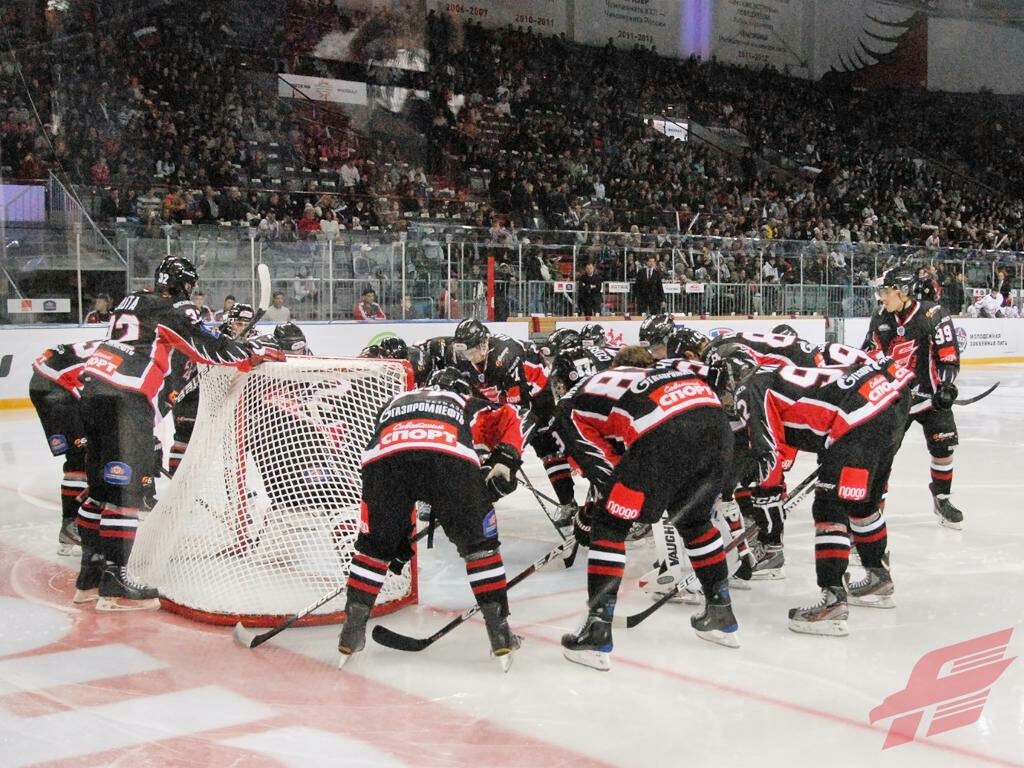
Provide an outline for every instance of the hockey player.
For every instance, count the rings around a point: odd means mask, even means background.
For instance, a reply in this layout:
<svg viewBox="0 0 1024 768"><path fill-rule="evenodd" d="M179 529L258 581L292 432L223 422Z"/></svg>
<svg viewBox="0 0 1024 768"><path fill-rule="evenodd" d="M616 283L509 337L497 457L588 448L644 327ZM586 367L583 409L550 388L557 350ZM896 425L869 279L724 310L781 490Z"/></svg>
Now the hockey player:
<svg viewBox="0 0 1024 768"><path fill-rule="evenodd" d="M869 353L881 353L892 357L915 373L915 401L911 412L914 420L921 424L931 459L931 480L929 488L933 497L933 509L941 525L958 530L963 526L963 514L949 499L953 476L953 453L959 439L952 407L958 395L955 380L959 372L960 360L956 330L946 309L932 301L915 301L916 279L910 268L894 268L884 274L879 291L882 305L872 317L863 346Z"/></svg>
<svg viewBox="0 0 1024 768"><path fill-rule="evenodd" d="M73 554L73 548L81 544L76 522L80 502L78 498L87 488L86 471L86 440L80 412L81 373L88 358L101 342L90 342L60 345L43 351L33 362L29 390L30 398L45 433L52 456L64 456L63 477L60 488L62 520L58 538L58 554L65 556Z"/></svg>
<svg viewBox="0 0 1024 768"><path fill-rule="evenodd" d="M582 347L607 347L609 346L604 328L600 324L592 323L587 323L580 331L579 335Z"/></svg>
<svg viewBox="0 0 1024 768"><path fill-rule="evenodd" d="M532 388L524 367L524 350L521 343L503 334L492 335L486 325L475 319L462 320L456 328L451 346L451 363L468 376L475 395L492 402L506 402L525 410L531 408L530 395Z"/></svg>
<svg viewBox="0 0 1024 768"><path fill-rule="evenodd" d="M168 457L169 474L173 476L179 467L192 436L199 405L200 391L198 383L193 381L198 374L195 363L181 352L174 352L172 356L172 375L167 382L169 387L168 398L171 409L174 427L173 441ZM251 325L255 317L255 309L249 304L236 302L223 313L223 321L219 328L219 334L237 340L242 332Z"/></svg>
<svg viewBox="0 0 1024 768"><path fill-rule="evenodd" d="M172 352L180 352L197 363L231 366L246 369L265 360L283 359L280 352L214 335L203 326L189 296L199 277L188 259L167 256L156 269L154 289L131 292L114 309L109 336L88 359L82 373L82 408L84 431L89 446L86 469L90 494L79 510L77 523L82 540L82 566L77 580L75 603L98 599L97 611L158 609L157 590L131 582L125 569L138 525L138 512L142 499L142 478L148 473L153 451L153 430Z"/></svg>
<svg viewBox="0 0 1024 768"><path fill-rule="evenodd" d="M690 620L700 638L732 647L737 647L737 623L732 611L725 554L720 534L710 520L712 508L723 487L726 469L731 461L732 438L722 405L703 376L708 369L678 360L673 366L662 368L618 367L582 378L558 404L557 432L568 454L599 492L590 521L581 509L574 524L582 544L589 540L588 575L588 614L579 632L562 636L563 653L570 661L607 671L612 643L611 625L619 586L625 570L625 541L632 524L657 522L667 508L683 540L691 563L706 596L705 609Z"/></svg>
<svg viewBox="0 0 1024 768"><path fill-rule="evenodd" d="M550 333L547 339L539 345L541 353L549 363L563 350L582 346L582 340L579 332L573 329L565 328L560 328Z"/></svg>
<svg viewBox="0 0 1024 768"><path fill-rule="evenodd" d="M338 638L341 663L364 648L366 622L384 582L390 563L406 546L412 530L411 512L416 501L428 502L437 521L465 561L470 585L485 621L492 652L507 670L521 639L509 630L505 571L501 555L495 513L488 498L513 491L523 445L522 424L514 407L494 404L473 396L468 380L458 369L448 368L435 373L430 385L397 395L379 414L373 435L362 459L362 516L347 586L346 621ZM489 468L484 476L475 445L490 449Z"/></svg>
<svg viewBox="0 0 1024 768"><path fill-rule="evenodd" d="M309 346L304 333L298 325L291 320L277 325L271 333L257 337L256 342L266 347L279 350L287 356L310 356L314 354Z"/></svg>
<svg viewBox="0 0 1024 768"><path fill-rule="evenodd" d="M812 511L815 527L816 580L822 591L819 603L789 610L789 628L795 632L829 635L847 635L848 601L860 605L892 606L893 583L887 567L887 537L883 500L893 458L901 443L909 413L912 372L888 358L849 371L841 368L805 368L789 365L759 367L753 353L738 344L719 349L727 374L723 402L731 411L735 427L745 428L751 451L737 459L736 471L741 484L770 488L780 485L783 471L778 446L783 444L818 454L819 468ZM868 575L860 581L845 584L851 533Z"/></svg>
<svg viewBox="0 0 1024 768"><path fill-rule="evenodd" d="M372 345L361 352L360 357L391 359L408 361L413 369L414 379L417 386L423 386L428 382L435 369L434 362L422 346L415 345L409 346L402 338L395 336L383 338L378 344Z"/></svg>

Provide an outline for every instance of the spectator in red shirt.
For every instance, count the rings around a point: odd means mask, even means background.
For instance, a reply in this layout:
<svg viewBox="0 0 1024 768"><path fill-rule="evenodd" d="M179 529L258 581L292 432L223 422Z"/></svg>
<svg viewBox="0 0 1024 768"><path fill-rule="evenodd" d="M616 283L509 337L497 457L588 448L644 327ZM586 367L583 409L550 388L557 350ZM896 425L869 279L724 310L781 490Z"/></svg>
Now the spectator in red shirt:
<svg viewBox="0 0 1024 768"><path fill-rule="evenodd" d="M298 223L299 236L304 239L311 238L321 231L320 222L316 216L314 207L307 203L304 208L302 216Z"/></svg>
<svg viewBox="0 0 1024 768"><path fill-rule="evenodd" d="M360 301L355 305L353 314L355 320L383 320L387 318L381 306L376 301L375 291L371 288L367 287L362 293Z"/></svg>
<svg viewBox="0 0 1024 768"><path fill-rule="evenodd" d="M93 185L102 186L110 184L110 171L105 158L101 155L93 164L90 168L90 174Z"/></svg>

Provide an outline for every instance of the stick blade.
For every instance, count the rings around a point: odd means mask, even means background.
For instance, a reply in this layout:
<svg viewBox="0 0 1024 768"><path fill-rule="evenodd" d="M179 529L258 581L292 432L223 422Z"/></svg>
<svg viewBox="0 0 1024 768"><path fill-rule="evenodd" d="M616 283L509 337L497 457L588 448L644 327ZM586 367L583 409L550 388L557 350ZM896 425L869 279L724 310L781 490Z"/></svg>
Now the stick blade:
<svg viewBox="0 0 1024 768"><path fill-rule="evenodd" d="M252 648L256 647L260 644L258 635L250 629L245 627L240 622L235 625L232 634L233 638L236 643L247 648Z"/></svg>
<svg viewBox="0 0 1024 768"><path fill-rule="evenodd" d="M374 641L386 647L401 651L414 652L421 651L430 645L430 639L424 639L414 638L397 633L381 625L376 625L372 632L372 637Z"/></svg>
<svg viewBox="0 0 1024 768"><path fill-rule="evenodd" d="M271 301L271 276L268 264L262 263L257 266L257 273L260 289L260 296L258 308L264 312L269 308Z"/></svg>

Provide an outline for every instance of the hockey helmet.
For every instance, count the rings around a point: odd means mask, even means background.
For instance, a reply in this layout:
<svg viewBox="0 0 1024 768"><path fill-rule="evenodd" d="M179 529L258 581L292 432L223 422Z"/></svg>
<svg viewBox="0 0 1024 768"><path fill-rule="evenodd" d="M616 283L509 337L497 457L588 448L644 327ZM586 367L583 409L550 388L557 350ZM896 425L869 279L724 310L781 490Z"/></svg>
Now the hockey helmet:
<svg viewBox="0 0 1024 768"><path fill-rule="evenodd" d="M359 356L361 358L380 358L384 356L380 346L376 344L364 348L360 351Z"/></svg>
<svg viewBox="0 0 1024 768"><path fill-rule="evenodd" d="M782 323L777 325L772 328L771 332L776 335L791 336L795 337L799 335L795 329L789 324Z"/></svg>
<svg viewBox="0 0 1024 768"><path fill-rule="evenodd" d="M273 336L276 346L287 355L311 355L312 353L308 346L306 338L302 330L292 321L277 325L274 329Z"/></svg>
<svg viewBox="0 0 1024 768"><path fill-rule="evenodd" d="M589 323L584 325L579 334L581 342L584 347L595 346L603 346L606 340L605 331L602 325L595 323Z"/></svg>
<svg viewBox="0 0 1024 768"><path fill-rule="evenodd" d="M381 340L378 346L382 357L390 359L405 359L408 351L408 347L405 341L399 337L395 336L390 336Z"/></svg>
<svg viewBox="0 0 1024 768"><path fill-rule="evenodd" d="M252 305L243 303L236 303L223 314L223 321L219 329L221 334L232 338L236 338L236 327L240 324L244 326L250 325L254 321L255 315L255 311Z"/></svg>
<svg viewBox="0 0 1024 768"><path fill-rule="evenodd" d="M666 358L685 358L687 353L691 353L698 359L702 359L710 344L710 339L702 333L691 327L684 327L677 330L671 335L666 343Z"/></svg>
<svg viewBox="0 0 1024 768"><path fill-rule="evenodd" d="M887 270L884 274L879 284L879 288L889 288L898 289L908 296L913 295L918 279L915 273L912 269L904 267L898 267Z"/></svg>
<svg viewBox="0 0 1024 768"><path fill-rule="evenodd" d="M458 325L455 330L453 338L454 342L463 344L467 348L475 347L490 337L490 332L486 326L478 320L474 318L461 321Z"/></svg>
<svg viewBox="0 0 1024 768"><path fill-rule="evenodd" d="M573 387L582 379L596 372L596 367L593 360L582 347L565 348L558 352L553 361L549 380L552 392L556 397L560 397L567 391Z"/></svg>
<svg viewBox="0 0 1024 768"><path fill-rule="evenodd" d="M198 280L198 273L195 267L187 258L179 256L168 256L161 261L156 270L154 278L154 286L156 290L168 293L173 296L182 295L189 297Z"/></svg>
<svg viewBox="0 0 1024 768"><path fill-rule="evenodd" d="M758 368L757 356L749 348L739 343L726 343L714 350L710 363L711 375L709 381L727 410L731 411L734 405L736 391Z"/></svg>
<svg viewBox="0 0 1024 768"><path fill-rule="evenodd" d="M580 346L581 344L581 335L578 331L568 328L560 328L550 333L546 341L540 345L541 354L545 357L555 357L563 350Z"/></svg>
<svg viewBox="0 0 1024 768"><path fill-rule="evenodd" d="M473 394L471 385L467 375L452 365L435 371L429 379L429 386L456 394L464 398L470 398Z"/></svg>
<svg viewBox="0 0 1024 768"><path fill-rule="evenodd" d="M639 341L642 346L651 347L665 343L676 329L671 315L663 313L649 316L642 322L639 331Z"/></svg>

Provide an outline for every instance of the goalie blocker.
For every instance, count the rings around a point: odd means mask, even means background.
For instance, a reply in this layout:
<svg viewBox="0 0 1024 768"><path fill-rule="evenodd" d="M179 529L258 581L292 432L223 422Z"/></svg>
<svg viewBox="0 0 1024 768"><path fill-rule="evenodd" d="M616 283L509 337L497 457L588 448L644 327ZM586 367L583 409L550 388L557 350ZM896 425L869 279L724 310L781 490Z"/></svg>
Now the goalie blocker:
<svg viewBox="0 0 1024 768"><path fill-rule="evenodd" d="M347 587L346 620L339 638L340 664L365 647L365 625L392 561L409 541L414 506L417 501L429 503L434 518L465 560L469 583L484 616L492 651L506 670L520 641L509 629L505 571L500 551L496 516L488 497L488 488L501 490L503 471L521 455L524 439L522 422L513 406L492 404L472 396L469 383L455 368L442 369L431 380L434 384L396 396L379 414L372 439L362 458L363 482L360 527ZM499 458L485 480L476 447L485 447Z"/></svg>

